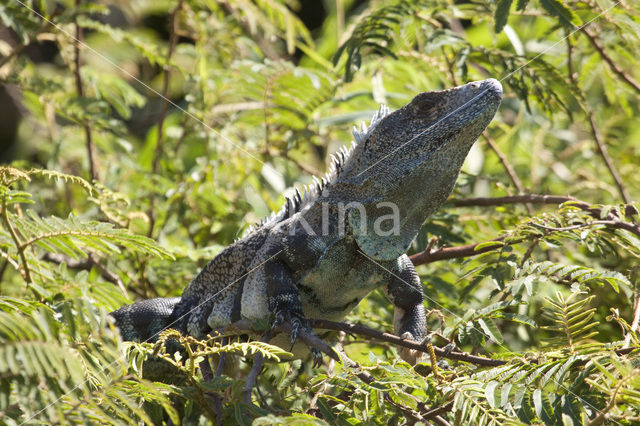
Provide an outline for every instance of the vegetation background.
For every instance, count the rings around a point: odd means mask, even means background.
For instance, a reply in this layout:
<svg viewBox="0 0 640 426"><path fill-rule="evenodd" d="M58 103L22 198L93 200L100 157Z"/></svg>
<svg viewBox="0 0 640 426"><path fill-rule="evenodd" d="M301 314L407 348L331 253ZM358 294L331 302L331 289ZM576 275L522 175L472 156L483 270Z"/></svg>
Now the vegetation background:
<svg viewBox="0 0 640 426"><path fill-rule="evenodd" d="M640 418L638 259L640 252L637 200L640 195L640 66L640 3L629 0L427 0L423 1L285 0L57 0L7 0L0 4L0 136L4 166L0 170L0 423L209 423L384 424L426 422L441 424L639 424ZM354 363L329 361L315 370L305 361L290 361L282 350L257 342L190 342L188 353L172 353L159 345L123 343L105 313L138 299L179 295L201 266L263 216L280 207L286 195L325 171L329 154L351 141L350 128L368 120L381 102L397 109L417 93L491 77L501 80L506 96L495 120L471 152L450 202L428 221L411 249L423 282L436 347L454 342L457 349L495 360L493 367L439 356L435 370L430 359L413 367L399 360L397 346L361 335L333 334L327 341L340 346ZM247 375L205 377L199 361L225 351L246 355L247 372L258 357L267 360L256 382L247 384ZM392 308L380 292L373 292L347 319L378 331L392 331ZM154 377L150 363L141 363L150 352L174 365L173 376Z"/></svg>

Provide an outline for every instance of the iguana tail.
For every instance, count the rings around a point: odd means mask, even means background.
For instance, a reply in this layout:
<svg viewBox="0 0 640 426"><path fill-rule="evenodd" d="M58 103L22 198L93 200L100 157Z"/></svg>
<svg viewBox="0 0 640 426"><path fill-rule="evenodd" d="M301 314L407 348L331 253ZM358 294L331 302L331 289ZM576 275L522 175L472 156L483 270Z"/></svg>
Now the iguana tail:
<svg viewBox="0 0 640 426"><path fill-rule="evenodd" d="M152 342L156 340L160 332L167 328L171 328L172 324L175 320L173 315L175 307L182 298L177 297L175 298L158 298L143 300L123 307L109 314L114 318L124 340L133 341L148 341Z"/></svg>

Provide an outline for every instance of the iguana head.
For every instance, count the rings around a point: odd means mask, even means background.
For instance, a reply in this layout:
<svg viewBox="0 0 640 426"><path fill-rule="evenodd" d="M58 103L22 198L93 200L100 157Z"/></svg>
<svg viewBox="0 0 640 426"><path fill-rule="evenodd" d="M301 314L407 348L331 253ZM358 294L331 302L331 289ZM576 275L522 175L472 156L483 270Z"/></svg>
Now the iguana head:
<svg viewBox="0 0 640 426"><path fill-rule="evenodd" d="M365 207L349 209L347 217L360 248L370 256L382 260L390 260L405 252L427 217L445 202L452 190L469 149L494 117L502 98L502 85L495 79L482 80L446 90L420 93L408 104L396 111L377 118L366 133L357 134L358 144L353 147L335 180L331 182L329 194L324 198L328 203L343 200ZM392 214L399 214L399 226L390 235L383 222L388 221L387 227L393 225Z"/></svg>

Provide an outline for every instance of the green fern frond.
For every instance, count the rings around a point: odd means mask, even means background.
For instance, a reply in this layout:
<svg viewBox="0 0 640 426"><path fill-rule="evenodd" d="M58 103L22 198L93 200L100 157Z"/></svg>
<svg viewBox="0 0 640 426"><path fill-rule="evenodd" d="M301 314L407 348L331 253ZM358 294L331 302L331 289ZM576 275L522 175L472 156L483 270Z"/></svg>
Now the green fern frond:
<svg viewBox="0 0 640 426"><path fill-rule="evenodd" d="M516 271L516 277L531 276L545 277L557 282L584 284L596 283L601 285L605 283L611 286L617 294L622 286L626 290L631 289L631 284L628 278L619 272L613 271L600 270L580 265L569 265L557 263L549 261L540 262L526 261L521 268Z"/></svg>
<svg viewBox="0 0 640 426"><path fill-rule="evenodd" d="M554 299L546 297L547 306L543 307L543 316L552 321L553 325L543 326L540 328L551 331L555 336L547 340L547 345L557 347L567 347L572 354L577 353L579 349L583 349L590 338L598 334L598 332L592 329L600 325L592 320L596 310L595 308L587 308L595 297L594 295L580 299L583 292L573 292L566 298L560 291L556 291Z"/></svg>
<svg viewBox="0 0 640 426"><path fill-rule="evenodd" d="M95 190L92 184L87 181L81 177L53 170L45 169L30 169L25 173L29 176L41 176L46 178L50 180L61 181L67 183L69 182L74 183L82 187L89 195L93 194Z"/></svg>
<svg viewBox="0 0 640 426"><path fill-rule="evenodd" d="M352 80L355 73L360 67L362 62L361 50L366 47L373 53L392 57L396 57L391 48L393 41L393 32L400 23L415 15L423 7L422 2L413 2L399 1L391 5L381 8L359 20L348 39L338 48L333 58L334 65L338 64L342 56L346 51L345 78L347 82Z"/></svg>
<svg viewBox="0 0 640 426"><path fill-rule="evenodd" d="M0 373L3 377L4 401L14 407L9 418L17 422L96 422L111 424L124 422L154 424L159 420L149 413L141 402L143 396L147 404L159 406L175 423L179 419L167 396L172 393L171 388L129 376L126 359L122 355L116 333L106 326L106 317L87 301L79 299L73 302L66 302L54 310L43 305L26 316L23 308L10 312L0 312Z"/></svg>
<svg viewBox="0 0 640 426"><path fill-rule="evenodd" d="M511 413L506 412L500 407L504 405L501 401L501 396L496 392L496 387L491 382L485 388L482 382L466 378L460 378L454 380L448 385L444 387L445 396L449 394L448 398L453 398L453 404L452 411L456 419L456 424L501 425L521 425L521 423L514 419Z"/></svg>
<svg viewBox="0 0 640 426"><path fill-rule="evenodd" d="M309 126L313 121L313 115L319 106L332 99L335 93L336 87L334 79L328 74L321 71L300 67L296 67L284 62L274 62L266 61L263 65L247 61L235 62L231 72L232 80L228 87L228 97L223 101L227 103L244 102L254 102L258 107L244 113L244 117L248 122L258 124L266 123L270 131L269 138L274 139L274 133L281 129L285 130L278 132L283 134L291 130L302 132L308 131ZM235 81L252 82L239 88ZM224 104L219 110L224 110Z"/></svg>
<svg viewBox="0 0 640 426"><path fill-rule="evenodd" d="M20 249L34 245L53 253L62 253L75 259L85 256L87 250L107 254L120 253L119 245L129 249L171 259L172 255L154 241L146 237L132 234L128 230L116 228L111 223L93 221L85 222L80 221L76 216L70 214L65 220L51 215L47 218L40 218L33 210L28 210L26 215L21 217L10 213L10 219L22 237Z"/></svg>
<svg viewBox="0 0 640 426"><path fill-rule="evenodd" d="M250 33L254 33L260 31L268 37L275 36L280 38L285 41L288 54L293 54L297 46L303 48L313 46L313 40L309 31L299 18L286 6L288 2L292 7L295 3L288 1L266 0L249 1L247 0L232 0L234 1L217 2L222 4L227 12L236 17L237 19L247 23Z"/></svg>

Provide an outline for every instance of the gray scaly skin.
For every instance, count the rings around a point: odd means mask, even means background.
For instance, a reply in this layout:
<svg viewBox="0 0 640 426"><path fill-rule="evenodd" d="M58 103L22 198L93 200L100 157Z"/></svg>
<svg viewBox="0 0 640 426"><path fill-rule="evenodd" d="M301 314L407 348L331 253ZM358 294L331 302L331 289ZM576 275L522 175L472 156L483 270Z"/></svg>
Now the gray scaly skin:
<svg viewBox="0 0 640 426"><path fill-rule="evenodd" d="M384 106L374 115L370 127L354 132L355 141L349 150L343 149L333 157L332 169L325 178L289 199L281 211L251 230L208 263L186 288L180 298L145 300L112 312L125 340L152 340L157 332L168 326L201 339L213 330L221 330L238 319L269 320L275 325L288 321L293 325L292 343L300 327L311 332L306 317L340 321L372 290L382 287L394 306L394 327L396 334L421 342L427 333L421 282L406 252L427 217L443 204L451 193L464 160L472 145L493 118L502 98L502 87L498 81L489 79L446 90L418 94L411 102L395 112L390 112ZM395 229L390 215L394 211L399 220Z"/></svg>

